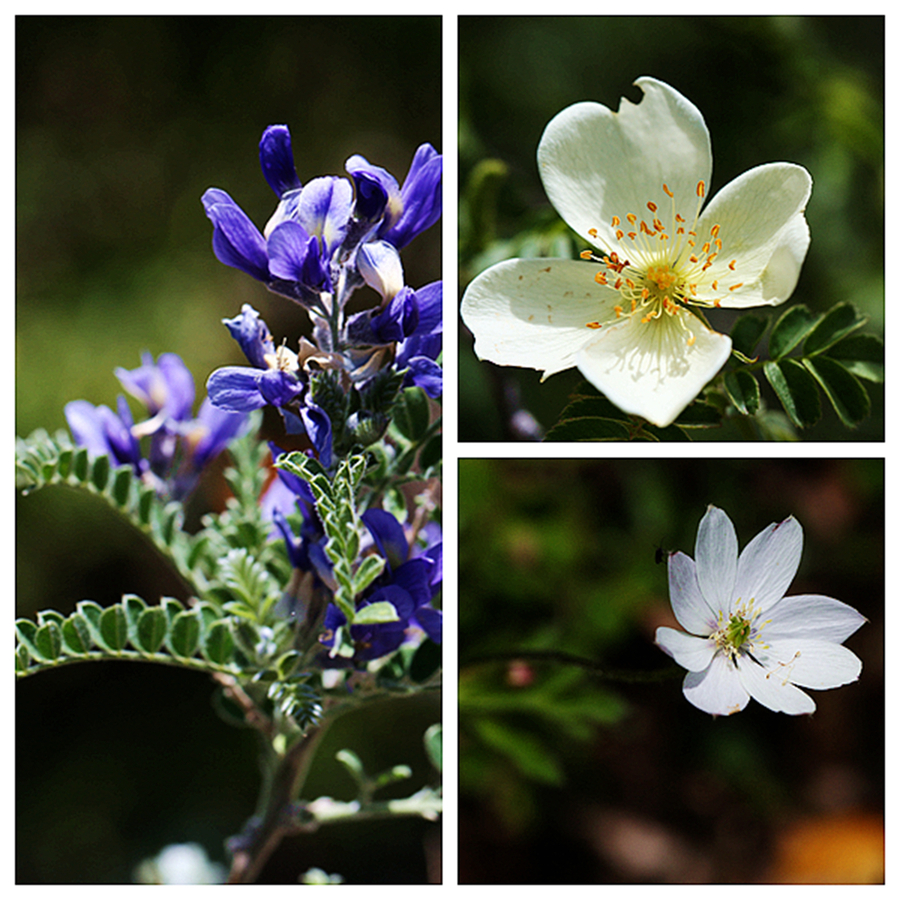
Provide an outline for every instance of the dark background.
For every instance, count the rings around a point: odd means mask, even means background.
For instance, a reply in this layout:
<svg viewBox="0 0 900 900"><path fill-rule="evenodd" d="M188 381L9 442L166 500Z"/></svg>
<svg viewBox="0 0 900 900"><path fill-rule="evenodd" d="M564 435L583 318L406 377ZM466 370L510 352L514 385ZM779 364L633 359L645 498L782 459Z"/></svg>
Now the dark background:
<svg viewBox="0 0 900 900"><path fill-rule="evenodd" d="M545 196L537 171L536 152L543 129L555 114L577 101L592 100L616 110L622 95L637 103L643 94L632 82L646 74L670 84L701 109L711 136L714 169L708 196L748 169L767 162L788 161L806 166L815 182L807 213L812 239L799 283L788 303L804 303L817 312L849 300L871 319L865 330L883 335L884 307L884 17L872 16L785 17L781 16L527 17L461 17L459 24L460 60L460 131L461 247L460 295L476 274L500 259L522 256L563 256L573 258L586 247L564 227ZM540 372L477 362L469 332L460 325L460 440L508 440L502 397L512 391L545 429L554 424L581 376L575 368L540 383ZM883 388L866 383L873 401L873 414L853 432L842 426L825 398L823 422L801 434L807 440L883 440ZM468 207L473 167L492 158L507 168L487 206L488 227L471 223L485 209ZM733 440L740 436L728 429L692 430L694 439ZM723 310L709 320L719 330L728 331L736 314ZM769 393L770 406L781 408Z"/></svg>
<svg viewBox="0 0 900 900"><path fill-rule="evenodd" d="M293 340L308 328L305 312L214 257L200 196L211 185L227 190L261 229L277 203L258 166L258 141L267 124L288 124L301 181L323 174L346 175L343 162L355 152L388 169L402 183L416 148L427 140L441 152L441 23L438 17L17 17L16 24L17 303L16 316L17 434L64 427L63 405L76 397L113 406L120 388L112 369L138 367L141 351L179 353L196 378L198 406L212 369L245 361L221 321L251 302L276 334ZM27 883L130 881L133 866L170 842L200 840L214 859L224 860L223 842L253 811L258 777L253 736L225 725L212 710L212 684L204 676L150 666L111 664L67 667L17 685L17 881ZM140 537L99 502L56 487L17 501L17 616L50 607L69 613L83 597L107 604L132 591L151 601L181 592ZM361 826L338 826L284 847L262 879L290 882L312 865L342 874L349 882L424 882L435 863L439 826L399 821ZM322 751L308 791L350 800L354 787L332 755L343 746L354 748L371 771L406 762L416 771L404 794L433 777L420 746L423 732L440 715L435 700L393 704L340 722ZM435 226L403 252L407 282L415 287L440 277L440 226ZM214 477L190 509L194 517L222 498Z"/></svg>
<svg viewBox="0 0 900 900"><path fill-rule="evenodd" d="M791 883L818 880L877 881L883 878L884 707L884 468L882 460L781 459L465 460L460 461L460 883ZM722 508L733 520L741 549L766 526L794 514L804 530L803 559L788 594L825 594L852 605L870 620L844 643L863 660L860 681L832 691L809 691L818 706L812 717L775 714L753 701L739 714L715 719L690 705L680 690L684 672L653 644L657 626L679 627L670 609L666 565L656 563L657 548L693 553L698 525L710 502ZM648 673L674 668L673 677L649 684L605 681L560 661L486 661L486 655L525 650L557 650L595 661L606 669Z"/></svg>

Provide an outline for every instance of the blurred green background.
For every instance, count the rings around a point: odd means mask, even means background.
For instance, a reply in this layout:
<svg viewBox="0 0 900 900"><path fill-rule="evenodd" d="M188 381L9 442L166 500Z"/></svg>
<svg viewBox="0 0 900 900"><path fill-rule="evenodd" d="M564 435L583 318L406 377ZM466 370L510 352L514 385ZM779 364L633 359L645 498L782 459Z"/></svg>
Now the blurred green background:
<svg viewBox="0 0 900 900"><path fill-rule="evenodd" d="M804 862L784 844L795 828L807 824L839 834L840 851L821 851L821 841L803 841L805 851L823 853L839 879L877 880L884 875L880 847L884 783L884 469L882 460L774 459L464 460L460 461L459 641L460 645L460 883L730 883L803 880ZM725 510L734 522L741 548L770 523L795 515L805 532L802 562L788 594L821 593L845 601L870 620L845 643L864 661L860 682L832 691L811 691L818 708L813 716L792 717L771 712L752 701L739 715L715 719L690 705L680 691L684 673L652 643L658 625L678 627L669 605L666 566L656 562L656 549L684 551L693 557L697 526L710 502ZM649 673L674 668L673 677L654 683L619 683L596 679L582 669L555 661L487 660L488 655L550 649L594 660L606 668Z"/></svg>
<svg viewBox="0 0 900 900"><path fill-rule="evenodd" d="M671 84L702 111L711 135L714 165L710 196L747 169L767 162L790 161L806 166L815 183L807 214L813 240L796 290L788 303L804 303L817 312L849 300L871 318L865 330L883 336L884 306L884 18L879 16L569 17L461 17L459 22L460 112L460 293L479 272L501 259L526 256L576 256L584 247L549 206L537 172L536 151L544 127L557 112L577 101L594 100L616 110L623 95L636 103L642 95L632 82L646 74ZM477 362L468 331L460 324L460 439L465 440L511 440L511 413L521 404L546 429L556 422L580 376L574 368L540 384L540 372ZM829 405L819 425L802 432L803 439L883 440L883 387L867 384L874 408L871 416L852 432L842 426ZM691 431L693 439L730 440L739 436L728 428ZM709 318L716 330L728 331L736 314L721 309Z"/></svg>
<svg viewBox="0 0 900 900"><path fill-rule="evenodd" d="M418 144L428 141L441 151L441 25L439 17L18 17L16 23L17 302L16 307L17 433L64 427L63 404L77 398L113 405L120 388L112 369L138 367L141 351L179 353L195 376L198 405L212 369L245 360L221 322L251 302L276 334L292 340L309 329L305 312L214 257L200 195L211 186L223 188L262 228L277 203L258 166L258 141L267 124L288 123L301 181L323 174L345 175L344 161L358 152L403 180ZM201 840L215 859L223 859L222 841L252 813L257 775L252 737L224 725L212 712L210 681L196 675L123 664L72 668L21 683L17 690L17 879L21 882L128 882L133 865L171 841ZM49 606L68 613L84 597L106 604L131 591L153 601L164 593L181 597L182 586L160 569L151 549L101 504L56 488L17 501L17 614L24 617ZM400 822L326 829L275 857L265 878L289 881L313 864L343 874L348 881L423 882L438 826ZM310 789L349 798L350 781L333 761L333 751L348 745L372 768L410 762L420 783L432 776L421 748L421 734L440 715L435 701L424 701L342 721ZM416 287L440 276L440 227L421 235L403 254L407 282ZM222 499L219 483L212 478L190 510L192 518Z"/></svg>

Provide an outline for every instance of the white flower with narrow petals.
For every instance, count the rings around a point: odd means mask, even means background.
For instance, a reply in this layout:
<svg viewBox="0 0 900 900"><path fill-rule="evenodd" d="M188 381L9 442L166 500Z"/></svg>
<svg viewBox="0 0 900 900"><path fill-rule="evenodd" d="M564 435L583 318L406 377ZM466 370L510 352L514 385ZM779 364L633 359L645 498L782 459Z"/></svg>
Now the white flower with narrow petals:
<svg viewBox="0 0 900 900"><path fill-rule="evenodd" d="M803 166L776 162L753 168L728 184L703 208L712 169L710 137L700 111L671 87L647 76L635 82L645 94L639 105L623 99L617 113L596 102L580 102L560 112L548 125L538 147L538 167L548 197L565 222L598 252L584 251L582 261L558 259L512 259L493 266L471 281L462 302L462 318L475 337L475 354L493 363L542 369L545 377L574 366L619 408L663 427L671 423L728 361L731 339L712 330L690 308L775 306L785 301L795 288L810 239L804 212L813 180Z"/></svg>
<svg viewBox="0 0 900 900"><path fill-rule="evenodd" d="M816 702L799 688L832 689L859 679L862 664L857 656L841 644L867 620L853 608L833 598L819 595L784 596L799 566L803 538L801 525L792 517L763 529L738 556L738 542L732 522L723 511L710 505L699 526L694 560L680 552L670 554L668 564L670 598L675 616L689 634L666 627L657 628L656 643L688 672L683 685L684 696L696 707L715 716L732 714L744 709L751 697L771 710L795 715L814 712Z"/></svg>

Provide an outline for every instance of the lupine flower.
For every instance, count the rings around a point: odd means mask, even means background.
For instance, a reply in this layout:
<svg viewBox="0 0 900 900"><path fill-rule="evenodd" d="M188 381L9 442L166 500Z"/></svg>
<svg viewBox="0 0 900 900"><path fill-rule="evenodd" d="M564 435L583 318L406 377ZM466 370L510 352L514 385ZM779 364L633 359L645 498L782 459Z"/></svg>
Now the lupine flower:
<svg viewBox="0 0 900 900"><path fill-rule="evenodd" d="M645 94L639 105L623 99L617 113L595 102L580 102L562 111L548 124L538 147L538 167L550 201L568 225L596 250L582 253L583 262L557 259L507 260L483 272L466 288L461 316L474 335L477 356L495 363L541 369L546 377L573 366L623 411L641 416L659 426L669 425L729 359L731 339L714 331L693 311L705 308L771 306L784 302L794 290L810 239L803 212L811 192L811 178L804 168L787 162L754 167L725 186L704 208L712 167L710 138L701 113L672 87L645 76L635 82Z"/></svg>
<svg viewBox="0 0 900 900"><path fill-rule="evenodd" d="M800 688L829 689L858 680L862 662L841 644L867 620L854 609L841 601L822 595L784 596L798 568L802 549L802 527L792 516L763 530L739 553L734 526L723 511L711 505L699 525L694 560L679 551L668 556L670 598L675 616L688 633L665 627L657 628L656 643L688 671L683 686L684 695L694 706L715 716L732 714L744 709L751 697L773 711L795 714L813 713L816 702Z"/></svg>
<svg viewBox="0 0 900 900"><path fill-rule="evenodd" d="M333 354L322 353L307 340L301 339L298 354L283 345L276 348L268 328L255 309L246 303L237 317L223 321L253 366L228 366L215 370L206 382L209 398L216 407L235 412L247 412L269 405L277 407L283 415L288 433L307 434L315 447L323 464L330 467L332 450L331 422L326 412L309 400L307 366L313 363L318 370L339 366Z"/></svg>
<svg viewBox="0 0 900 900"><path fill-rule="evenodd" d="M392 175L382 168L372 165L362 156L356 154L346 161L346 169L352 176L357 188L357 194L370 214L377 213L382 219L375 236L401 249L419 234L430 227L440 218L442 209L442 158L430 144L423 144L417 150L402 189Z"/></svg>
<svg viewBox="0 0 900 900"><path fill-rule="evenodd" d="M204 467L244 430L248 418L243 413L218 409L205 397L197 417L191 417L194 394L194 379L177 354L162 354L155 363L149 353L142 356L143 364L135 370L116 369L116 374L124 388L147 407L148 418L136 424L124 396L117 399L117 413L102 405L97 407L84 400L73 401L66 405L65 414L76 443L87 448L91 456L107 455L116 465L131 465L137 475L155 487L159 494L180 500L193 490ZM149 437L149 447L145 457L140 441Z"/></svg>

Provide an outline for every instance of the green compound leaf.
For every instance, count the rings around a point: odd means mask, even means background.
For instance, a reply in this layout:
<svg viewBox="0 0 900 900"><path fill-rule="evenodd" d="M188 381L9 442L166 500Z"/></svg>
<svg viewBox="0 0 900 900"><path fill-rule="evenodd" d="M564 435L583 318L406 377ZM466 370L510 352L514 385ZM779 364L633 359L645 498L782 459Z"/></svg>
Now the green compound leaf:
<svg viewBox="0 0 900 900"><path fill-rule="evenodd" d="M799 427L806 427L815 423L822 416L817 383L800 362L792 359L784 359L778 362L767 362L764 367L764 373L791 421Z"/></svg>
<svg viewBox="0 0 900 900"><path fill-rule="evenodd" d="M844 424L849 427L854 427L869 415L871 408L871 402L865 389L856 378L839 362L824 356L818 356L811 359L804 359L803 363L820 385Z"/></svg>
<svg viewBox="0 0 900 900"><path fill-rule="evenodd" d="M759 385L753 374L744 369L739 369L725 374L724 385L729 398L739 412L745 415L755 415L759 408L760 402L760 390Z"/></svg>
<svg viewBox="0 0 900 900"><path fill-rule="evenodd" d="M246 660L237 650L232 633L232 619L222 617L213 606L201 603L188 612L176 601L166 597L160 606L148 606L134 595L124 598L122 603L105 608L91 601L79 602L76 612L67 617L52 610L40 612L37 623L27 619L16 620L16 676L24 677L46 669L76 662L118 659L154 662L210 672L223 672L237 676L244 674Z"/></svg>
<svg viewBox="0 0 900 900"><path fill-rule="evenodd" d="M823 352L866 323L867 318L860 313L852 303L842 303L832 308L816 325L804 343L804 356L810 356Z"/></svg>
<svg viewBox="0 0 900 900"><path fill-rule="evenodd" d="M769 339L769 353L773 360L781 359L802 342L812 330L821 317L812 313L803 303L788 308L777 321Z"/></svg>

